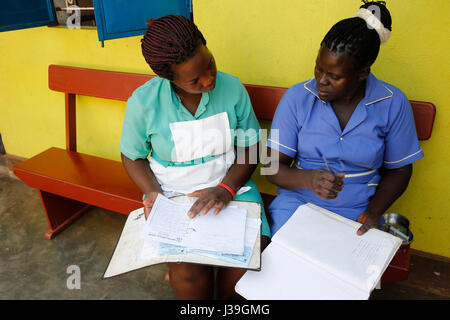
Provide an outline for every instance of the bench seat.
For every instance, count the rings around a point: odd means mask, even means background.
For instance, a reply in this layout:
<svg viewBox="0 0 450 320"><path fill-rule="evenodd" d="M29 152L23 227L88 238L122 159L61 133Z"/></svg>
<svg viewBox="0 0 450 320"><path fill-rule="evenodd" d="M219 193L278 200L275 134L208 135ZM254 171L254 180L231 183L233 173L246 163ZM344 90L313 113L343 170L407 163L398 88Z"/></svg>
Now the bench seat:
<svg viewBox="0 0 450 320"><path fill-rule="evenodd" d="M16 175L29 186L39 190L49 222L51 230L46 234L46 238L51 238L64 229L59 227L68 219L72 222L88 209L90 205L125 214L142 206L142 195L138 189L128 177L121 162L106 159L78 152L73 152L53 147L15 166L13 170Z"/></svg>

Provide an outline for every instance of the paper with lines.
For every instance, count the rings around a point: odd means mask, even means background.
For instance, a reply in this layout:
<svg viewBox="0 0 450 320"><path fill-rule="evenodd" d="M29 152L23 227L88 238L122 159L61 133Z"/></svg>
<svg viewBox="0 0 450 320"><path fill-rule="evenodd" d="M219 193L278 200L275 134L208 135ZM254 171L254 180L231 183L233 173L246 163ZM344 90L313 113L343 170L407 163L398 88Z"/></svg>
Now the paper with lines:
<svg viewBox="0 0 450 320"><path fill-rule="evenodd" d="M206 215L198 214L195 218L191 219L187 214L192 204L180 203L170 200L161 195L158 195L143 229L141 235L142 240L156 240L160 242L178 245L194 249L217 251L222 253L242 255L244 252L244 245L247 211L233 206L229 206L224 209L217 215L213 215L214 209L211 209Z"/></svg>

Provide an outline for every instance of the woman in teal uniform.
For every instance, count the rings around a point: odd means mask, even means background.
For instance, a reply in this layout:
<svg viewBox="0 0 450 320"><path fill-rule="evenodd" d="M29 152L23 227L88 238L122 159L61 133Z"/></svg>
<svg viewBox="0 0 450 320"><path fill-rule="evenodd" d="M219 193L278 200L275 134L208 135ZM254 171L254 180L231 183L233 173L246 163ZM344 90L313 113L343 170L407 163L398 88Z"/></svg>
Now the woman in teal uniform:
<svg viewBox="0 0 450 320"><path fill-rule="evenodd" d="M258 189L250 178L257 164L249 162L251 151L256 152L260 137L259 126L245 88L237 78L217 70L213 55L206 46L206 41L193 22L181 16L170 15L155 20L149 19L148 30L142 40L142 51L146 61L158 76L136 89L128 101L120 146L123 164L130 178L144 194L144 210L147 218L156 197L159 193L169 196L183 194L199 198L191 207L189 214L192 218L199 213L205 213L212 209L218 213L232 200L262 202ZM169 264L169 280L179 299L212 299L214 292L214 272L211 266L191 264ZM219 268L217 283L217 298L230 299L234 294L234 285L246 270L241 269ZM264 210L262 216L262 249L269 242L270 231Z"/></svg>

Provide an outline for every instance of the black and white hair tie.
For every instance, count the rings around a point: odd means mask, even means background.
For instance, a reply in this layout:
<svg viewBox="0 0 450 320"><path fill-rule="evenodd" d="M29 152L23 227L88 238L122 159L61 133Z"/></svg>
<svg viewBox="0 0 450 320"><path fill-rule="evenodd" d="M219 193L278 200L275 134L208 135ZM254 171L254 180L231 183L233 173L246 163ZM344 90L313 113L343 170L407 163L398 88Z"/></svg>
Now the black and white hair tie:
<svg viewBox="0 0 450 320"><path fill-rule="evenodd" d="M384 43L388 41L392 32L389 29L385 28L382 22L369 10L365 8L362 8L357 12L356 17L357 17L361 18L367 22L368 28L370 28L374 29L378 33L380 40L381 43Z"/></svg>

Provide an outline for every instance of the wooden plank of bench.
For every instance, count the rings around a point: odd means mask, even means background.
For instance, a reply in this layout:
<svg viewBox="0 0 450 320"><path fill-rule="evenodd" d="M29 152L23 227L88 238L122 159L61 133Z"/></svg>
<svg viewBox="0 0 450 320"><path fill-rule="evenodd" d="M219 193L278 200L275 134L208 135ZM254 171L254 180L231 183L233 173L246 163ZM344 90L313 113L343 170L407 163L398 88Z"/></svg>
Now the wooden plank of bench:
<svg viewBox="0 0 450 320"><path fill-rule="evenodd" d="M246 84L245 86L249 95L256 117L260 120L272 121L275 113L276 108L279 102L287 90L287 88L267 86L255 85Z"/></svg>
<svg viewBox="0 0 450 320"><path fill-rule="evenodd" d="M38 189L50 229L44 236L48 239L51 239L68 227L77 219L87 212L91 206L84 203L50 193Z"/></svg>
<svg viewBox="0 0 450 320"><path fill-rule="evenodd" d="M431 136L432 131L436 113L436 109L433 103L428 102L416 101L410 100L410 101L414 116L416 129L419 140L428 140Z"/></svg>
<svg viewBox="0 0 450 320"><path fill-rule="evenodd" d="M125 214L142 206L141 193L128 177L120 161L115 161L80 153L67 151L59 148L51 148L17 165L13 169L15 174L28 185L39 190L47 216L50 227L50 233L46 235L47 238L52 237L54 231L59 232L58 228L62 225L68 225L84 212L86 204L92 205ZM53 198L48 194L57 196ZM68 209L73 206L73 210Z"/></svg>
<svg viewBox="0 0 450 320"><path fill-rule="evenodd" d="M50 65L48 70L49 74L48 80L50 89L56 91L82 95L100 98L111 99L125 101L129 98L135 89L154 77L153 75L117 72L65 66L54 65Z"/></svg>
<svg viewBox="0 0 450 320"><path fill-rule="evenodd" d="M14 173L30 186L41 190L114 211L126 214L142 205L141 193L128 177L121 162L101 158L77 152L70 152L63 149L53 147L15 166Z"/></svg>
<svg viewBox="0 0 450 320"><path fill-rule="evenodd" d="M385 284L407 280L408 278L410 267L410 245L406 245L399 248L381 278L381 284Z"/></svg>
<svg viewBox="0 0 450 320"><path fill-rule="evenodd" d="M76 94L82 95L122 101L126 101L131 95L135 89L154 77L151 75L128 73L90 69L74 67L54 65L50 65L48 71L49 75L48 80L50 90L65 92L65 107L66 147L67 151L77 151L76 130Z"/></svg>

